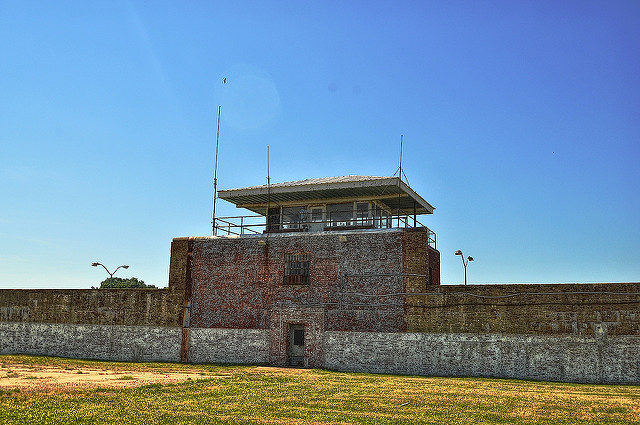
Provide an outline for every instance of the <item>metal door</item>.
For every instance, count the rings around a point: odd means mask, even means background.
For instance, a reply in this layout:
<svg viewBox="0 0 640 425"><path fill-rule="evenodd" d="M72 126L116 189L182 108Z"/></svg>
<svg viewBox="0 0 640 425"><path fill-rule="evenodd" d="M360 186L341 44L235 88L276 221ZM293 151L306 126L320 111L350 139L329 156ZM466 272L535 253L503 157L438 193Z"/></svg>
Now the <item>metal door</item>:
<svg viewBox="0 0 640 425"><path fill-rule="evenodd" d="M289 365L294 366L305 366L305 330L303 325L289 325L289 336L288 349Z"/></svg>

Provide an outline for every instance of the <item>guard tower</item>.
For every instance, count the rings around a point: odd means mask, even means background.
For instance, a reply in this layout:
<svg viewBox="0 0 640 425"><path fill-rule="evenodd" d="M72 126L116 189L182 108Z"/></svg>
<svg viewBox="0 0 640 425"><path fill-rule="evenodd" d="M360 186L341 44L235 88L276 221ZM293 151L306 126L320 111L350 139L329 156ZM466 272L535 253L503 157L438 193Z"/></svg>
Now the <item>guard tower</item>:
<svg viewBox="0 0 640 425"><path fill-rule="evenodd" d="M398 177L360 176L351 175L347 176L311 179L220 191L219 197L234 204L239 208L245 208L257 214L251 215L215 218L214 235L245 235L271 233L316 232L400 228L421 228L427 230L429 247L436 248L436 234L417 220L419 215L432 214L435 208L419 195Z"/></svg>
<svg viewBox="0 0 640 425"><path fill-rule="evenodd" d="M343 332L363 332L384 333L405 332L414 325L415 307L425 295L428 285L440 285L440 254L436 248L436 234L419 222L417 217L433 213L434 208L398 177L343 176L289 182L220 191L219 197L253 213L248 215L214 218L214 236L175 238L172 247L172 270L184 270L185 318L196 334L204 329L231 330L229 335L253 335L263 354L259 361L281 366L323 367L324 349L330 349L331 336ZM219 345L226 352L235 348L234 337ZM183 352L196 358L200 355L185 342Z"/></svg>

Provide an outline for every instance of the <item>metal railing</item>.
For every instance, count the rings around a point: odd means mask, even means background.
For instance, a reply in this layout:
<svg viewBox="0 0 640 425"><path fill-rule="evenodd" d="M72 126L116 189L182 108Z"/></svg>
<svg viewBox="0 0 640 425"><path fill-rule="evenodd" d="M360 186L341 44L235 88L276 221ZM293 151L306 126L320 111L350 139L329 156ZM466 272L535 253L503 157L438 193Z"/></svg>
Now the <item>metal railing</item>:
<svg viewBox="0 0 640 425"><path fill-rule="evenodd" d="M313 218L311 213L305 212L295 216L278 214L267 217L262 215L253 215L220 217L215 219L214 228L214 235L235 235L240 236L245 235L269 233L304 232L315 232L360 229L411 228L423 228L427 230L429 246L436 248L436 234L426 226L419 222L413 214L398 214L379 216L358 216L354 214L347 216L353 211L334 211L323 214L323 219Z"/></svg>

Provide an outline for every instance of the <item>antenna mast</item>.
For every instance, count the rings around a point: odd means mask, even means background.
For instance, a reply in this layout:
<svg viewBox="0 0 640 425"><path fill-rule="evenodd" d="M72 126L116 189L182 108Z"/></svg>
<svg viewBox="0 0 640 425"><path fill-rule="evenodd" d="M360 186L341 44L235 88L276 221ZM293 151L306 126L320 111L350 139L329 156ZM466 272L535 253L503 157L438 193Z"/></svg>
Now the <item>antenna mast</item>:
<svg viewBox="0 0 640 425"><path fill-rule="evenodd" d="M216 140L215 161L214 170L214 178L213 185L214 191L213 202L212 225L212 232L213 236L217 236L216 215L217 187L217 179L218 159L219 139L220 127L221 107L219 104L218 109L217 125Z"/></svg>
<svg viewBox="0 0 640 425"><path fill-rule="evenodd" d="M402 178L402 173L403 175L402 167L402 163L403 145L403 135L401 134L400 152L399 169L399 176L401 180Z"/></svg>
<svg viewBox="0 0 640 425"><path fill-rule="evenodd" d="M267 237L268 237L270 229L270 195L270 149L268 144L267 147L267 180L268 198L268 202L266 214L266 220L267 228L266 226L267 233Z"/></svg>
<svg viewBox="0 0 640 425"><path fill-rule="evenodd" d="M401 194L400 183L402 179L402 173L403 175L402 166L402 161L403 139L403 135L401 135L400 152L399 168L398 169L399 173L398 174L399 179L398 184L398 206L397 210L398 218L398 227L400 227L400 208Z"/></svg>

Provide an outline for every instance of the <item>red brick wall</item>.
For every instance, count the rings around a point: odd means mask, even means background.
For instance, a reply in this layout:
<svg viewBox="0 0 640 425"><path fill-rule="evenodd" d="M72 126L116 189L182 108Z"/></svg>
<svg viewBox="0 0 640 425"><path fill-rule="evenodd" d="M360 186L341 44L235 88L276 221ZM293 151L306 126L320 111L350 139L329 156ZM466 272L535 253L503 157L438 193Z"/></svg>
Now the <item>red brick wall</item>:
<svg viewBox="0 0 640 425"><path fill-rule="evenodd" d="M440 252L433 248L428 247L428 274L430 271L430 283L433 285L440 285L441 282L440 277Z"/></svg>
<svg viewBox="0 0 640 425"><path fill-rule="evenodd" d="M327 330L379 331L384 332L402 331L406 328L403 300L370 297L377 294L404 291L403 280L397 277L403 271L403 231L397 230L355 232L276 235L268 237L220 238L192 238L192 249L190 274L192 288L191 327L251 328L266 329L272 326L273 310L294 309L311 310L324 309L323 327ZM283 285L285 258L287 253L306 253L310 255L311 285Z"/></svg>

